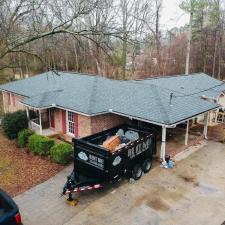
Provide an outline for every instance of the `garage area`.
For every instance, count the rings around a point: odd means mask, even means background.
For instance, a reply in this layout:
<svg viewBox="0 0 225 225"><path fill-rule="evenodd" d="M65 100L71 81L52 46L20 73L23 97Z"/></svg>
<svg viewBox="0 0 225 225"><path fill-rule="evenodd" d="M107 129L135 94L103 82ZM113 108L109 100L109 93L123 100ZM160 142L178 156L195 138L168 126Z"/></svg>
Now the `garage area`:
<svg viewBox="0 0 225 225"><path fill-rule="evenodd" d="M64 224L69 225L80 224L85 225L94 224L98 225L109 224L127 224L176 225L185 224L194 225L198 224L211 225L221 225L225 220L224 210L225 208L225 191L224 187L225 177L225 149L224 144L211 141L206 141L206 145L182 161L177 162L175 169L167 170L160 168L157 162L154 163L153 168L150 173L143 176L141 180L134 182L123 180L116 185L110 186L101 191L83 193L78 195L79 203L75 208L65 203L65 199L60 197L60 191L65 182L66 176L72 169L71 165L51 179L14 198L20 207L25 225L34 225L38 224L59 225Z"/></svg>

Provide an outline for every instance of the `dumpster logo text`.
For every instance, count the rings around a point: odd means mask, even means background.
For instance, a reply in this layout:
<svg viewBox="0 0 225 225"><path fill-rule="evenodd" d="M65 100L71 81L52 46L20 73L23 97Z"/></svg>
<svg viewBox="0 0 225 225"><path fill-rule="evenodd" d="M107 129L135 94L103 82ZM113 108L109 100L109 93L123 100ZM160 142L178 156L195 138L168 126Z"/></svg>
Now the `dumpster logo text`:
<svg viewBox="0 0 225 225"><path fill-rule="evenodd" d="M89 162L93 165L101 169L105 168L104 167L104 160L94 155L90 154L89 155Z"/></svg>
<svg viewBox="0 0 225 225"><path fill-rule="evenodd" d="M132 159L133 158L145 151L149 149L151 143L151 139L152 138L148 139L144 142L139 144L128 150L128 157Z"/></svg>

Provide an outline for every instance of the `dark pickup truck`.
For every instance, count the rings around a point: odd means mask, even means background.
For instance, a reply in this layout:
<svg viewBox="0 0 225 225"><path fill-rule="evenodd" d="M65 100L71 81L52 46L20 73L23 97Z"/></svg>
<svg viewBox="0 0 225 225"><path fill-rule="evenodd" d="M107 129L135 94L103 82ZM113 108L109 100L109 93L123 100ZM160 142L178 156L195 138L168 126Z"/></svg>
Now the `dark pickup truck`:
<svg viewBox="0 0 225 225"><path fill-rule="evenodd" d="M123 125L80 139L73 139L74 147L74 169L72 173L68 178L63 190L63 194L68 194L71 199L71 193L100 188L104 186L104 184L118 181L122 176L127 175L136 180L140 179L143 173L147 173L151 169L152 161L152 155L156 153L156 139L155 134L148 129L140 128L128 125ZM101 145L108 139L115 135L120 136L123 143L119 148L112 152Z"/></svg>
<svg viewBox="0 0 225 225"><path fill-rule="evenodd" d="M22 225L21 220L21 218L18 207L17 206L13 200L11 199L9 195L2 190L0 188L0 225Z"/></svg>

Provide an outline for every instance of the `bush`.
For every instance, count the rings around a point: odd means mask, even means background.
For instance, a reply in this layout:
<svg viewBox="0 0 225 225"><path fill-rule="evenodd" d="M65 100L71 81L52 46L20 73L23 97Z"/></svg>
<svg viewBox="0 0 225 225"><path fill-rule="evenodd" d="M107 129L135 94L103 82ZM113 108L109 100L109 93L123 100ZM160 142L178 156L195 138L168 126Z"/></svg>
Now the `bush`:
<svg viewBox="0 0 225 225"><path fill-rule="evenodd" d="M29 129L25 129L21 130L18 134L18 145L21 149L22 148L26 146L28 142L28 138L33 134L33 131Z"/></svg>
<svg viewBox="0 0 225 225"><path fill-rule="evenodd" d="M29 137L28 146L31 151L35 154L42 155L47 155L50 151L51 148L55 145L55 141L46 137L40 135L34 134Z"/></svg>
<svg viewBox="0 0 225 225"><path fill-rule="evenodd" d="M63 143L56 145L51 148L50 150L50 154L53 161L60 164L66 164L70 162L72 153L73 153L73 150L71 145L66 143Z"/></svg>
<svg viewBox="0 0 225 225"><path fill-rule="evenodd" d="M20 131L27 128L28 126L28 121L27 116L25 111L19 111L12 113L8 113L3 116L2 125L3 131L7 138L12 139L17 138L17 136L19 132Z"/></svg>

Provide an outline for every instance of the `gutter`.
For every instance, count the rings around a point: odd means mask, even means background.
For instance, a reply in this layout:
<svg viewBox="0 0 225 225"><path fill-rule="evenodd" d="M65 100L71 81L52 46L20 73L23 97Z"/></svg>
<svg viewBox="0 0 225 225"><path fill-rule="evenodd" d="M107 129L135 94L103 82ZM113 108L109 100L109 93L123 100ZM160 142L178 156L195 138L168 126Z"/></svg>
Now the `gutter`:
<svg viewBox="0 0 225 225"><path fill-rule="evenodd" d="M5 90L0 88L1 93L2 92L9 93L13 93L11 94L17 95L23 97L30 97L25 95L24 95L16 93L17 92L9 91Z"/></svg>

